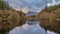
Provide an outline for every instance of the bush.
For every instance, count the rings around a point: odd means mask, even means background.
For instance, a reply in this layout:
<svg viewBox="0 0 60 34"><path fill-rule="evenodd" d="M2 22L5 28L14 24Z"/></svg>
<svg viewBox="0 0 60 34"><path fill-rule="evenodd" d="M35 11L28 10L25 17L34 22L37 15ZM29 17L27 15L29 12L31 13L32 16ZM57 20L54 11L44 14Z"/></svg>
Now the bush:
<svg viewBox="0 0 60 34"><path fill-rule="evenodd" d="M20 20L20 18L19 14L10 10L0 10L0 28L10 28L19 24Z"/></svg>
<svg viewBox="0 0 60 34"><path fill-rule="evenodd" d="M26 16L26 14L21 11L17 11L17 12L20 16L21 18L25 18Z"/></svg>

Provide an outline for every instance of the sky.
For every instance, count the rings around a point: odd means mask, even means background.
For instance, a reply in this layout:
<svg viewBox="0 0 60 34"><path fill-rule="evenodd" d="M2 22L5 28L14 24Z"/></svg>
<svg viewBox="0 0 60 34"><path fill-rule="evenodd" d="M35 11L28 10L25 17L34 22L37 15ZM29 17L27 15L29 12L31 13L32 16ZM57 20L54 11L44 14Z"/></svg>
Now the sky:
<svg viewBox="0 0 60 34"><path fill-rule="evenodd" d="M52 6L56 4L59 4L60 2L60 0L6 0L4 1L8 2L9 6L13 8L14 9L22 9L26 7L29 9L30 9L34 12L39 12L37 11L42 9L47 5L48 6Z"/></svg>

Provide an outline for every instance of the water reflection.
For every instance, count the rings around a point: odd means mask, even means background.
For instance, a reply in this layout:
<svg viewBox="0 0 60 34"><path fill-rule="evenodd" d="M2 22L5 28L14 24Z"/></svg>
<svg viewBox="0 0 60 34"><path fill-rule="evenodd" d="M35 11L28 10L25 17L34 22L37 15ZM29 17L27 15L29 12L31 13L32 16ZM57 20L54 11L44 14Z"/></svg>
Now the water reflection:
<svg viewBox="0 0 60 34"><path fill-rule="evenodd" d="M21 28L20 26L16 27L9 32L9 34L54 34L56 33L44 30L44 28L43 28L39 25L39 21L26 21L26 25L25 23ZM32 25L32 23L33 23L33 24Z"/></svg>
<svg viewBox="0 0 60 34"><path fill-rule="evenodd" d="M47 34L58 34L52 31L47 31Z"/></svg>
<svg viewBox="0 0 60 34"><path fill-rule="evenodd" d="M6 29L5 31L4 29L0 30L0 34L57 34L56 32L52 31L52 28L49 27L49 28L45 27L46 25L50 25L45 23L46 23L49 23L45 21L45 22L43 21L43 23L41 21L31 21L31 20L26 21L26 22L25 21L22 21L22 22L25 22L25 24L21 26L20 26L20 24L12 29ZM39 23L41 23L39 24ZM46 22L46 23L45 22ZM50 28L50 29L49 29Z"/></svg>
<svg viewBox="0 0 60 34"><path fill-rule="evenodd" d="M41 23L40 24L46 31L49 30L48 32L51 31L49 32L53 32L57 34L57 33L60 34L60 23L59 25L60 22L52 21L53 22L46 20L42 21L40 21Z"/></svg>

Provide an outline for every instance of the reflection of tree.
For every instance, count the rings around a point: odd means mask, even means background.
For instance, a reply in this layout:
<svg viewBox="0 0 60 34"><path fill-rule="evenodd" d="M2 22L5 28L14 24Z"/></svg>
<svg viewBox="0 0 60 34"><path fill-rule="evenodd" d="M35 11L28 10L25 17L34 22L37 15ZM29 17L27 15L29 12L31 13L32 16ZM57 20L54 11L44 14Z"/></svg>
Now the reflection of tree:
<svg viewBox="0 0 60 34"><path fill-rule="evenodd" d="M60 23L59 25L60 22L53 22L55 21L51 22L48 20L42 20L41 22L40 20L40 24L47 32L47 30L55 32L60 34Z"/></svg>
<svg viewBox="0 0 60 34"><path fill-rule="evenodd" d="M36 15L34 15L30 17L35 18L36 18Z"/></svg>
<svg viewBox="0 0 60 34"><path fill-rule="evenodd" d="M6 29L2 29L0 30L0 34L9 34L9 30L10 31L14 28L10 28Z"/></svg>
<svg viewBox="0 0 60 34"><path fill-rule="evenodd" d="M1 31L0 29L0 34L8 34L9 30L10 29L6 29L4 30L3 28Z"/></svg>
<svg viewBox="0 0 60 34"><path fill-rule="evenodd" d="M0 30L0 34L9 34L10 31L14 28L18 26L23 26L21 25L25 24L26 20L22 19L21 21L20 19L20 23L18 25L14 26L11 28L6 29L2 29Z"/></svg>
<svg viewBox="0 0 60 34"><path fill-rule="evenodd" d="M19 24L17 25L20 26L21 26L26 23L26 19L21 19Z"/></svg>

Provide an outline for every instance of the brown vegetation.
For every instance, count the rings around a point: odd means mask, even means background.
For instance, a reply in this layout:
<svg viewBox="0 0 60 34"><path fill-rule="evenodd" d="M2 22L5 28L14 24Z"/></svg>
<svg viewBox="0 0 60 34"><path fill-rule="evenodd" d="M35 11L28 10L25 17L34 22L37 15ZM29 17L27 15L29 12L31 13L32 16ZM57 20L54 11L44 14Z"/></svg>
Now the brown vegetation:
<svg viewBox="0 0 60 34"><path fill-rule="evenodd" d="M60 21L60 4L58 5L57 5L49 7L44 7L46 8L42 10L38 15L38 19L47 19L51 21Z"/></svg>
<svg viewBox="0 0 60 34"><path fill-rule="evenodd" d="M20 17L18 13L11 10L0 10L0 29L1 29L5 28L3 29L10 28L17 25L17 23L18 25L20 21Z"/></svg>
<svg viewBox="0 0 60 34"><path fill-rule="evenodd" d="M38 14L38 18L40 21L40 25L44 28L46 29L44 30L48 30L56 32L59 34L60 34L60 4L58 5L57 5L49 7L45 7L45 9L44 9Z"/></svg>
<svg viewBox="0 0 60 34"><path fill-rule="evenodd" d="M26 19L26 14L21 11L16 11L19 15L21 19Z"/></svg>

